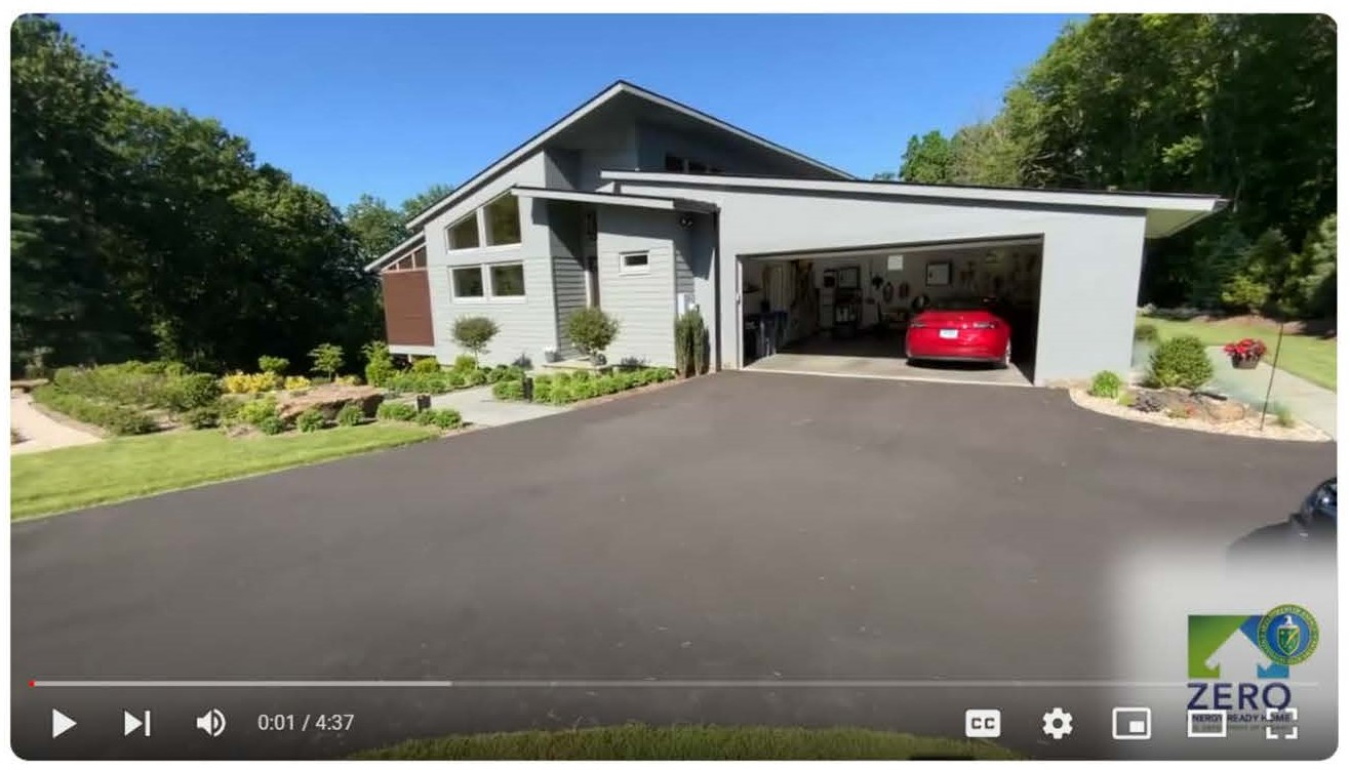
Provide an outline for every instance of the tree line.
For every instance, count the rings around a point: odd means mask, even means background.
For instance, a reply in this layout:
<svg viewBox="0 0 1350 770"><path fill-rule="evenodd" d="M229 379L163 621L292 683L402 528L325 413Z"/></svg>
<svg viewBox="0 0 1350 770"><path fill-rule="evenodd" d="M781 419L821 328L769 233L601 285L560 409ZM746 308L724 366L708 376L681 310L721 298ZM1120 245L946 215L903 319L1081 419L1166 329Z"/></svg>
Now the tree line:
<svg viewBox="0 0 1350 770"><path fill-rule="evenodd" d="M111 56L90 54L55 21L41 16L24 16L12 25L11 108L11 369L39 361L46 366L139 359L171 359L208 372L252 367L262 353L300 360L320 343L335 342L356 362L360 345L383 335L378 283L361 266L407 237L405 221L452 189L438 184L396 208L368 195L341 212L322 193L297 182L285 170L257 161L246 139L229 132L218 121L144 103L115 78Z"/></svg>
<svg viewBox="0 0 1350 770"><path fill-rule="evenodd" d="M876 175L911 182L1104 190L1213 193L1231 201L1224 211L1176 237L1150 244L1141 281L1141 303L1330 318L1335 315L1336 111L1335 23L1328 16L1263 14L1153 15L1099 15L1066 26L1044 54L1007 89L997 116L961 127L948 137L936 130L909 139L898 171Z"/></svg>

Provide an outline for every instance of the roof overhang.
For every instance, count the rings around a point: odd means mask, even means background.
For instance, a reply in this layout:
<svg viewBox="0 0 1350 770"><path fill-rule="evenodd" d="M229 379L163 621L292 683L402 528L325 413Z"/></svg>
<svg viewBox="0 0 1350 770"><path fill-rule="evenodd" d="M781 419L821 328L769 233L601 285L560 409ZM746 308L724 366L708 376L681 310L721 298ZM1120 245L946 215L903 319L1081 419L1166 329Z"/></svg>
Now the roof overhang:
<svg viewBox="0 0 1350 770"><path fill-rule="evenodd" d="M1183 194L1033 189L914 184L876 181L841 181L719 175L701 175L632 171L601 171L602 179L619 183L632 182L685 187L719 187L797 193L844 194L952 201L1019 206L1032 206L1142 210L1146 212L1146 238L1161 238L1175 233L1224 208L1228 202L1219 196Z"/></svg>
<svg viewBox="0 0 1350 770"><path fill-rule="evenodd" d="M363 271L372 272L379 269L389 262L402 255L421 243L424 239L424 232L419 231L385 253L375 260L364 266Z"/></svg>
<svg viewBox="0 0 1350 770"><path fill-rule="evenodd" d="M659 210L710 213L717 211L717 206L710 203L685 199L638 195L627 195L604 192L589 192L516 186L510 191L518 197L527 198L643 208Z"/></svg>
<svg viewBox="0 0 1350 770"><path fill-rule="evenodd" d="M413 229L420 226L474 190L482 182L503 171L537 150L552 138L578 122L604 104L623 94L629 94L694 119L719 130L756 144L765 149L809 165L842 179L854 179L852 175L794 151L685 105L624 81L618 81L492 164L458 187L451 193L417 215L407 223L406 228Z"/></svg>

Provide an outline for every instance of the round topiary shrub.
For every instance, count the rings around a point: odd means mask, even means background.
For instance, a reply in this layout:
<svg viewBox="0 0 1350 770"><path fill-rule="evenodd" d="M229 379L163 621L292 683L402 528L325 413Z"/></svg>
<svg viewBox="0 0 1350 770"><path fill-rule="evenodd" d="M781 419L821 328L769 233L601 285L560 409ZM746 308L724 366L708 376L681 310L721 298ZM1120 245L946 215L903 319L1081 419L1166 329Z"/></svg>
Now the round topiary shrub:
<svg viewBox="0 0 1350 770"><path fill-rule="evenodd" d="M583 352L594 359L598 358L613 341L619 331L619 322L597 307L587 307L576 311L567 318L565 329L567 338Z"/></svg>
<svg viewBox="0 0 1350 770"><path fill-rule="evenodd" d="M1204 344L1198 337L1188 335L1170 339L1160 345L1152 354L1149 376L1149 385L1153 387L1178 387L1193 390L1199 388L1213 376L1213 367L1206 352Z"/></svg>
<svg viewBox="0 0 1350 770"><path fill-rule="evenodd" d="M216 427L219 424L220 418L219 410L215 407L205 406L195 408L186 412L183 419L186 424L195 429L207 429Z"/></svg>
<svg viewBox="0 0 1350 770"><path fill-rule="evenodd" d="M377 409L377 417L380 419L403 421L411 421L416 417L417 411L415 406L407 403L389 402L382 402Z"/></svg>

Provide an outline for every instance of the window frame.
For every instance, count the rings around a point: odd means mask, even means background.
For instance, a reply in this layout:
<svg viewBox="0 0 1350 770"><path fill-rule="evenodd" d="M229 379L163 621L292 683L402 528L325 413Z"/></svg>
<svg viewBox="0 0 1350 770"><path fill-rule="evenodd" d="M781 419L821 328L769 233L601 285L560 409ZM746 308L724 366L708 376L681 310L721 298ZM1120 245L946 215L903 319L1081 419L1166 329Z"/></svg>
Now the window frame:
<svg viewBox="0 0 1350 770"><path fill-rule="evenodd" d="M444 230L446 248L448 252L466 251L481 248L483 243L483 224L477 208L475 210L446 225ZM474 220L477 243L472 246L455 246L452 237L452 232L471 218Z"/></svg>
<svg viewBox="0 0 1350 770"><path fill-rule="evenodd" d="M528 297L528 285L525 273L525 264L523 260L510 260L506 261L484 263L482 266L486 274L485 287L488 292L487 296L495 302L510 303L524 303ZM522 293L517 295L502 295L497 293L493 273L493 268L519 266L521 270L521 285Z"/></svg>
<svg viewBox="0 0 1350 770"><path fill-rule="evenodd" d="M632 250L618 253L619 260L618 273L621 275L636 275L647 274L651 272L651 250ZM641 265L628 265L628 257L641 256L645 258Z"/></svg>
<svg viewBox="0 0 1350 770"><path fill-rule="evenodd" d="M450 294L453 302L474 303L481 303L486 302L489 296L489 287L487 277L484 273L484 264L480 264L453 266L447 266L448 273ZM476 269L479 273L481 291L480 295L460 295L455 278L456 271L466 271Z"/></svg>
<svg viewBox="0 0 1350 770"><path fill-rule="evenodd" d="M524 230L521 213L520 199L512 193L508 191L491 199L479 207L476 212L479 217L480 247L486 249L499 249L516 248L522 246ZM512 243L489 243L490 228L487 211L489 207L508 197L515 200L516 229L518 240Z"/></svg>

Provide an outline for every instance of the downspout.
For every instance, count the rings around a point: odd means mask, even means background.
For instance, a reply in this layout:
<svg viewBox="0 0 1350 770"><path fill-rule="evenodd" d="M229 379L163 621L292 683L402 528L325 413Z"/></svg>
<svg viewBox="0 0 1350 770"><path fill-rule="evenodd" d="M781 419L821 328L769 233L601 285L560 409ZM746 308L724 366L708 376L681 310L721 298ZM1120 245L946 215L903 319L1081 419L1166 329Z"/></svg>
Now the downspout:
<svg viewBox="0 0 1350 770"><path fill-rule="evenodd" d="M722 345L722 317L721 292L722 278L720 262L721 255L720 240L720 208L712 213L713 223L713 235L712 244L714 249L712 273L714 277L714 324L713 337L715 341L715 350L716 372L723 369Z"/></svg>

